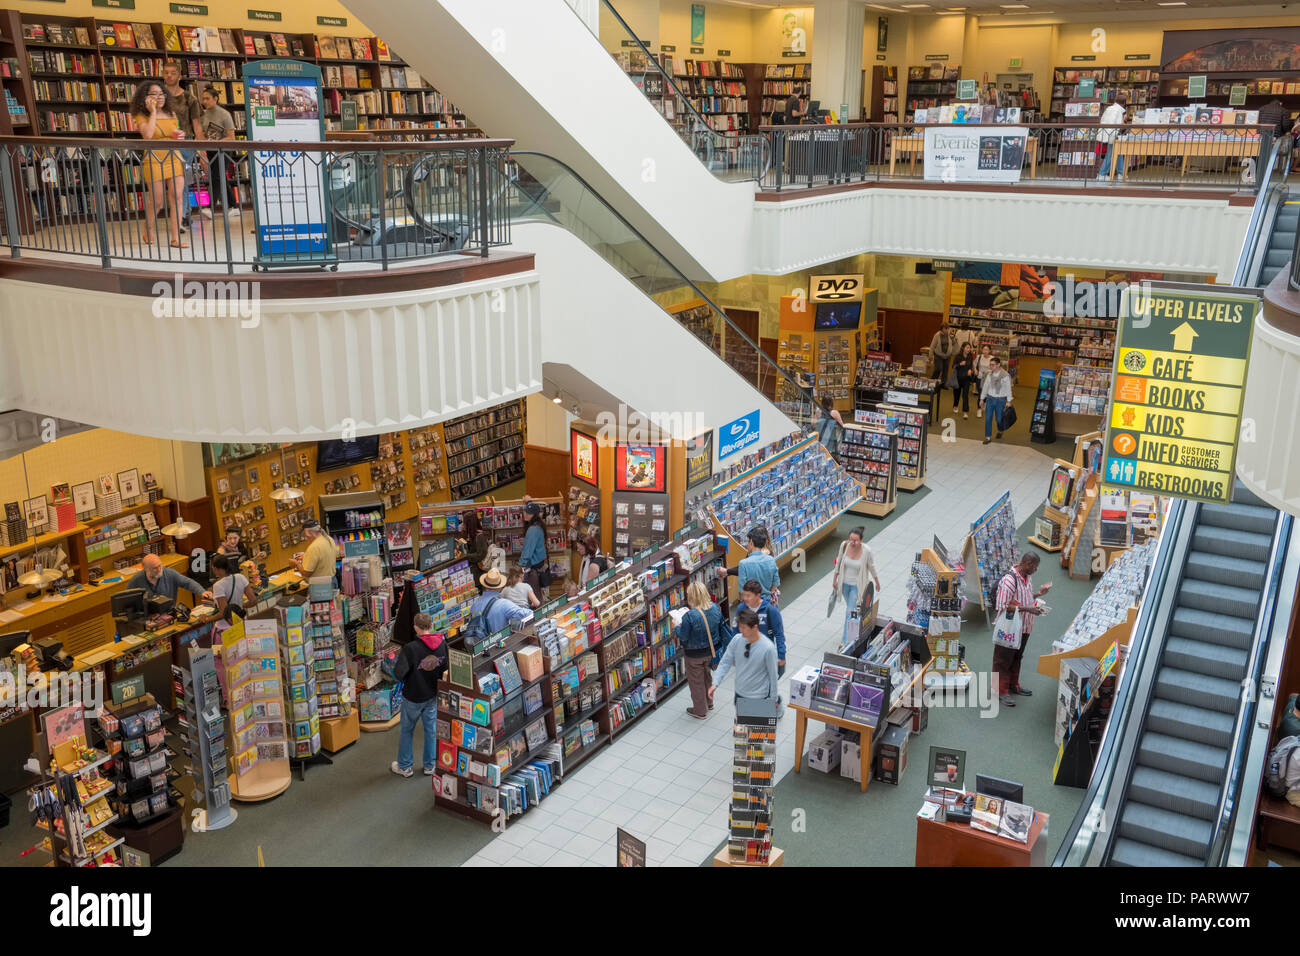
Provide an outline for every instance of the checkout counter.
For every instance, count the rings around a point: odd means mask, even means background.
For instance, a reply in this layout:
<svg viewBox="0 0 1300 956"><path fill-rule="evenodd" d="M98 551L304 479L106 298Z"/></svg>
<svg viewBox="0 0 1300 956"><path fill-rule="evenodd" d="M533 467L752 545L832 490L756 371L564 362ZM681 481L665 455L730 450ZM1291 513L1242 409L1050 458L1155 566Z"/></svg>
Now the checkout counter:
<svg viewBox="0 0 1300 956"><path fill-rule="evenodd" d="M126 582L140 569L138 565L123 572L120 581L93 586L83 585L55 601L38 600L12 605L21 617L0 623L0 640L6 635L29 630L34 641L49 637L62 642L62 651L72 659L71 673L103 670L105 700L111 700L111 686L118 681L143 675L145 689L172 714L178 703L173 699L171 665L180 662L183 647L207 636L213 627L215 608L202 604L186 622L174 622L153 630L146 629L143 617L124 622L115 620L111 612L112 598L126 590ZM0 709L0 792L14 793L32 782L21 766L34 751L38 710ZM246 608L249 614L274 606L284 592L306 585L301 575L292 568L271 576L255 602ZM164 565L184 572L188 559L187 555L162 555ZM182 589L177 598L186 604L194 597Z"/></svg>

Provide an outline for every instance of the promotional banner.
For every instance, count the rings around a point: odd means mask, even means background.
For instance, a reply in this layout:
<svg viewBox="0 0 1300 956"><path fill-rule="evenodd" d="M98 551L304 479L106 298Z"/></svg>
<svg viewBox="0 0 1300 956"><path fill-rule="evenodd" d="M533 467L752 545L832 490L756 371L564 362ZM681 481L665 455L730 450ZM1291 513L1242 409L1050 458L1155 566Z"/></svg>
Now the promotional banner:
<svg viewBox="0 0 1300 956"><path fill-rule="evenodd" d="M259 260L270 264L333 260L327 239L328 205L322 172L325 153L290 153L253 150L250 155ZM269 59L245 63L243 72L249 116L248 137L253 142L321 142L324 138L320 69L312 64L293 60Z"/></svg>
<svg viewBox="0 0 1300 956"><path fill-rule="evenodd" d="M865 289L865 276L861 274L855 275L811 275L810 300L814 302L859 301L863 300Z"/></svg>
<svg viewBox="0 0 1300 956"><path fill-rule="evenodd" d="M1207 287L1200 289L1125 289L1121 309L1102 478L1105 484L1189 499L1221 503L1230 502L1254 319L1260 300L1243 292L1219 292Z"/></svg>
<svg viewBox="0 0 1300 956"><path fill-rule="evenodd" d="M1012 183L1020 181L1029 131L1022 127L981 126L961 127L927 127L924 132L924 176L927 181L989 183Z"/></svg>
<svg viewBox="0 0 1300 956"><path fill-rule="evenodd" d="M759 419L759 409L719 427L718 457L719 462L758 441L760 436Z"/></svg>

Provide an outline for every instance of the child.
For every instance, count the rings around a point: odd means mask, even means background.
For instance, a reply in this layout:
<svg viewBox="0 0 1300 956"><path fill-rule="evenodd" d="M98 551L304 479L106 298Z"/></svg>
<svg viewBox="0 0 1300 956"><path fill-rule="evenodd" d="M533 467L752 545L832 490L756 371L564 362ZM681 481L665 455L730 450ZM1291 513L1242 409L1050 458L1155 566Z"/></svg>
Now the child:
<svg viewBox="0 0 1300 956"><path fill-rule="evenodd" d="M507 577L506 587L502 589L501 594L502 598L526 609L533 609L538 607L541 603L530 585L523 580L525 575L524 569L519 564L510 567Z"/></svg>

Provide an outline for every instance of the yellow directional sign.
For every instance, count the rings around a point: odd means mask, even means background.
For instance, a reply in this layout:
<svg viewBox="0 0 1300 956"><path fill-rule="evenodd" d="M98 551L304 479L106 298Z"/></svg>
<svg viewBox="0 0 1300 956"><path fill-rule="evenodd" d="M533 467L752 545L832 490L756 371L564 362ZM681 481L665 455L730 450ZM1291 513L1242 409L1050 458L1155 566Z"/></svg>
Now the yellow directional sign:
<svg viewBox="0 0 1300 956"><path fill-rule="evenodd" d="M1231 498L1235 457L1257 297L1241 291L1222 292L1211 287L1185 288L1128 290L1124 295L1119 326L1102 480L1105 485L1206 501L1227 502Z"/></svg>

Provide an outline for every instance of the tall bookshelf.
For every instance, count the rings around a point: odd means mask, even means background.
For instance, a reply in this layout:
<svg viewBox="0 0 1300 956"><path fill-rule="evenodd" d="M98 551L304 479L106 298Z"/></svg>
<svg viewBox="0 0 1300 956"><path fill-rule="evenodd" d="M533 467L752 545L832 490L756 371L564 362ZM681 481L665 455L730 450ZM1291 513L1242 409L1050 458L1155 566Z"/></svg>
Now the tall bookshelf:
<svg viewBox="0 0 1300 956"><path fill-rule="evenodd" d="M909 66L908 71L904 122L912 122L917 108L927 109L950 105L955 101L960 71L958 67L948 67L940 63L917 66Z"/></svg>
<svg viewBox="0 0 1300 956"><path fill-rule="evenodd" d="M901 115L899 107L901 98L899 86L898 67L877 65L872 68L872 92L868 115L871 123L898 123Z"/></svg>
<svg viewBox="0 0 1300 956"><path fill-rule="evenodd" d="M810 97L811 87L811 65L806 63L799 64L767 64L764 69L762 89L761 113L765 123L771 123L773 112L783 112L785 99L794 94L806 99Z"/></svg>
<svg viewBox="0 0 1300 956"><path fill-rule="evenodd" d="M466 499L485 494L501 486L523 477L524 463L525 409L523 400L519 400L446 422L443 427L448 473L453 499Z"/></svg>
<svg viewBox="0 0 1300 956"><path fill-rule="evenodd" d="M1081 69L1066 67L1055 67L1049 114L1049 122L1060 122L1066 119L1065 103L1078 97L1079 79L1090 79L1095 82L1095 97L1103 103L1112 103L1119 93L1125 93L1130 106L1140 109L1156 105L1159 92L1160 73L1157 69L1109 66Z"/></svg>

